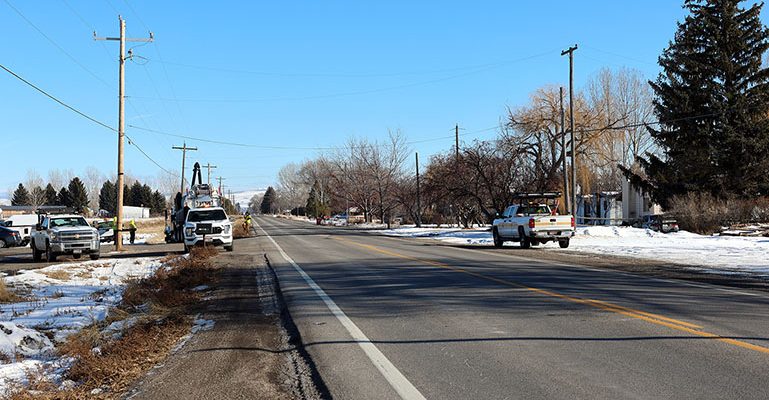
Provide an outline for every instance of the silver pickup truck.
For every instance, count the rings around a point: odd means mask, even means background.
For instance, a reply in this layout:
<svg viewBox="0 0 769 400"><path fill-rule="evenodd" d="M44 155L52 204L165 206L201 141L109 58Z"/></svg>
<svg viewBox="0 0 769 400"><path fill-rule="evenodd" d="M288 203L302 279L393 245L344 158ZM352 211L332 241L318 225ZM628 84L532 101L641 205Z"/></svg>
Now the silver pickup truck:
<svg viewBox="0 0 769 400"><path fill-rule="evenodd" d="M31 245L34 262L41 261L43 254L48 262L54 262L58 255L70 254L75 258L79 258L84 254L88 254L93 261L100 258L100 243L98 231L89 225L83 216L76 215L45 215L31 236Z"/></svg>

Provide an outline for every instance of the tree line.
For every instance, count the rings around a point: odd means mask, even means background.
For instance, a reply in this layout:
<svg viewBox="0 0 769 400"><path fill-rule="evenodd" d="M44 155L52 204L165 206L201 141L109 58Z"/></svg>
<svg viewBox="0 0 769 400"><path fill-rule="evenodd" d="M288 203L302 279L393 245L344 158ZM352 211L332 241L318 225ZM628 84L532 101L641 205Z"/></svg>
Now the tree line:
<svg viewBox="0 0 769 400"><path fill-rule="evenodd" d="M683 4L689 13L658 60L662 70L655 81L647 81L640 72L628 68L599 70L574 96L574 136L569 130L570 108L557 86L547 85L531 93L528 104L510 108L500 120L495 139L473 141L432 156L422 169L419 194L408 145L400 132L391 132L384 142L352 137L344 146L304 162L285 165L279 172L277 186L252 202L252 210L264 212L302 211L315 217L355 207L368 222L377 219L388 223L395 215L416 222L469 224L488 221L512 201L513 192L565 191L564 171L573 136L576 155L576 185L578 194L621 190L623 181L628 180L646 192L664 208L678 212L705 196L714 201L743 201L754 205L769 194L769 72L761 60L769 47L769 33L759 19L762 3L743 8L737 0L688 0ZM421 197L421 209L417 209L417 195Z"/></svg>

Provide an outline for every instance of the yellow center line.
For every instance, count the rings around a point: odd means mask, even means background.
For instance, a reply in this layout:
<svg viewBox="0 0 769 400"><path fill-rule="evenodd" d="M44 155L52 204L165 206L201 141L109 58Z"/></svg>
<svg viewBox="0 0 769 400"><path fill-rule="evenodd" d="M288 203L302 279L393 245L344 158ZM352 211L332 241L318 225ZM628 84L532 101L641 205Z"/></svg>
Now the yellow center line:
<svg viewBox="0 0 769 400"><path fill-rule="evenodd" d="M489 276L439 262L410 256L383 249L375 246L356 242L348 239L337 237L332 237L333 239L373 251L382 254L413 261L469 275L508 286L527 290L535 293L597 308L669 328L679 331L715 340L743 348L763 353L769 354L769 348L734 339L723 337L719 335L700 330L701 326L671 318L622 306L599 300L578 298L544 289L528 286L512 281Z"/></svg>

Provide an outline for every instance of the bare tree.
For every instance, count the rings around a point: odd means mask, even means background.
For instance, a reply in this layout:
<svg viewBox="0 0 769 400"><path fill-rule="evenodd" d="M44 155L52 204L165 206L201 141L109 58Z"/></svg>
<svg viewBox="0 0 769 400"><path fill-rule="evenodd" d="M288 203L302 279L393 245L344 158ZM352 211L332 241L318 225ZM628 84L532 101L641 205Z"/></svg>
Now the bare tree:
<svg viewBox="0 0 769 400"><path fill-rule="evenodd" d="M33 169L28 169L24 183L24 186L28 189L29 193L30 204L33 208L33 210L37 210L40 206L45 204L45 193L43 189L45 183L38 173Z"/></svg>

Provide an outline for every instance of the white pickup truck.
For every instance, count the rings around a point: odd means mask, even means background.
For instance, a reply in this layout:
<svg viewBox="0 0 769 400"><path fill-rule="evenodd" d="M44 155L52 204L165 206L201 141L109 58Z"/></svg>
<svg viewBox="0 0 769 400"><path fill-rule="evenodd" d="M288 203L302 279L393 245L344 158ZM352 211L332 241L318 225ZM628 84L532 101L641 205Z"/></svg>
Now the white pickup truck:
<svg viewBox="0 0 769 400"><path fill-rule="evenodd" d="M558 241L561 248L567 248L571 237L575 236L575 221L572 215L556 215L547 204L530 204L509 205L493 222L492 230L495 247L502 247L505 241L520 242L521 248L527 248L551 241Z"/></svg>
<svg viewBox="0 0 769 400"><path fill-rule="evenodd" d="M88 254L93 261L100 258L100 243L98 231L87 223L84 217L77 215L45 215L31 235L31 247L34 261L39 262L44 254L48 262L56 261L58 255L69 254L78 259L84 254Z"/></svg>
<svg viewBox="0 0 769 400"><path fill-rule="evenodd" d="M187 213L184 225L184 248L187 252L190 247L198 245L209 244L216 246L223 246L226 251L233 251L233 234L232 225L224 209L220 207L206 207L204 208L191 208Z"/></svg>

